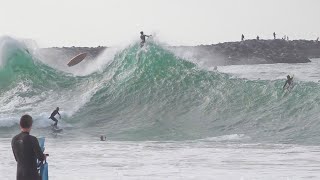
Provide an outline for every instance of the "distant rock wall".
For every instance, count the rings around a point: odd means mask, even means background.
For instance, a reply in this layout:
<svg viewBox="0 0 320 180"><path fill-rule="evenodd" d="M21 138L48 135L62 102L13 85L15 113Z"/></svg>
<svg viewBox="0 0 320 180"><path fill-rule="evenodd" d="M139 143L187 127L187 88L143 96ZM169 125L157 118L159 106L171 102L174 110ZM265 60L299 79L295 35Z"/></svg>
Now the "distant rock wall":
<svg viewBox="0 0 320 180"><path fill-rule="evenodd" d="M285 63L305 63L310 62L310 58L320 58L320 42L301 40L286 41L286 40L277 39L275 40L247 40L239 42L228 42L210 45L167 47L172 50L177 54L183 56L183 54L188 54L188 58L204 60L204 64L213 65L225 65L248 64L262 64ZM57 57L63 57L67 60L82 52L88 52L88 58L94 59L108 47L100 46L98 47L64 47L60 48L56 47L52 48L46 48L39 50L42 52L46 52L45 54L57 55Z"/></svg>
<svg viewBox="0 0 320 180"><path fill-rule="evenodd" d="M239 42L228 42L211 45L190 46L186 46L172 47L179 52L188 51L193 52L193 58L200 59L210 59L218 65L248 64L261 64L284 63L305 63L310 62L310 58L320 58L320 42L301 40L288 41L284 40L277 39L275 40L247 40Z"/></svg>

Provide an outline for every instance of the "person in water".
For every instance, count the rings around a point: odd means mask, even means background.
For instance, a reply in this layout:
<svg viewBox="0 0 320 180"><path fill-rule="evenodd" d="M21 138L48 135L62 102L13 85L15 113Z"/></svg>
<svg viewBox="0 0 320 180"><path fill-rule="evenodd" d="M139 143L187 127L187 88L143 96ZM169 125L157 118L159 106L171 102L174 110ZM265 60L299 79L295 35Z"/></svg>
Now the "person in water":
<svg viewBox="0 0 320 180"><path fill-rule="evenodd" d="M290 77L290 75L287 75L287 79L283 87L284 90L285 88L288 83L288 87L291 86L291 85L293 81L293 77Z"/></svg>
<svg viewBox="0 0 320 180"><path fill-rule="evenodd" d="M106 141L106 136L101 135L100 137L100 141Z"/></svg>
<svg viewBox="0 0 320 180"><path fill-rule="evenodd" d="M33 121L31 116L29 115L23 115L20 120L20 124L21 132L13 138L11 143L12 149L15 159L17 163L17 170L16 179L19 180L39 180L41 179L38 172L37 167L37 161L38 159L41 163L42 162L46 159L46 155L44 154L43 153L39 145L37 138L29 134L32 128Z"/></svg>
<svg viewBox="0 0 320 180"><path fill-rule="evenodd" d="M59 107L57 107L56 110L54 110L49 118L49 119L53 119L51 120L55 121L54 126L57 127L58 121L55 117L55 115L57 115L58 114L60 119L61 119L61 115L59 113Z"/></svg>
<svg viewBox="0 0 320 180"><path fill-rule="evenodd" d="M141 44L140 42L140 47L143 47L145 43L146 39L146 37L149 37L153 35L145 35L143 31L141 31L140 34Z"/></svg>

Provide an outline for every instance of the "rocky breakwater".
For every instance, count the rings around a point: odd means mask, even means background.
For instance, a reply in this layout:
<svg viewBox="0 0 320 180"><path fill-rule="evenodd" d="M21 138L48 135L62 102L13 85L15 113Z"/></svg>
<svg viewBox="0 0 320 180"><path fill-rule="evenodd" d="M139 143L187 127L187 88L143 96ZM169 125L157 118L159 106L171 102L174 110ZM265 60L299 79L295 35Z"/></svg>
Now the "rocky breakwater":
<svg viewBox="0 0 320 180"><path fill-rule="evenodd" d="M247 40L239 42L228 42L210 45L201 45L193 47L189 46L190 47L173 47L179 53L187 51L192 51L192 58L200 59L204 59L206 63L213 65L223 65L246 64L261 64L284 63L305 63L310 62L310 58L320 58L320 42L311 41L303 40L297 40L289 41L277 39L275 40Z"/></svg>

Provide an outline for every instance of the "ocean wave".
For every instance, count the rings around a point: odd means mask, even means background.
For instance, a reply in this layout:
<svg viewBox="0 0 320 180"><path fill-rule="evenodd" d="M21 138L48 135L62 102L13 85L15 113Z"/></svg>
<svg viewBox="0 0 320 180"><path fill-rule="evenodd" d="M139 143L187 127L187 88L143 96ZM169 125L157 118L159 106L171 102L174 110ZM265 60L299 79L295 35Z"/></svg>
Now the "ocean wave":
<svg viewBox="0 0 320 180"><path fill-rule="evenodd" d="M319 125L318 121L319 113L319 84L310 82L297 82L293 92L286 94L282 91L283 82L279 80L251 80L232 78L226 74L203 70L195 64L178 57L155 42L149 42L141 52L138 42L112 54L113 60L106 59L107 63L102 63L104 68L97 71L91 71L82 76L72 75L49 66L19 47L11 51L6 59L1 59L5 64L0 70L0 75L9 77L0 79L0 101L3 105L0 111L0 127L11 126L17 124L8 122L9 117L16 117L24 113L28 113L36 117L49 115L54 108L58 106L64 111L66 117L61 121L67 124L74 125L78 128L85 129L92 134L105 134L114 139L131 140L177 140L200 139L207 137L219 137L228 139L230 134L246 134L251 140L283 142L314 142L317 138ZM50 121L44 121L41 127L50 126Z"/></svg>

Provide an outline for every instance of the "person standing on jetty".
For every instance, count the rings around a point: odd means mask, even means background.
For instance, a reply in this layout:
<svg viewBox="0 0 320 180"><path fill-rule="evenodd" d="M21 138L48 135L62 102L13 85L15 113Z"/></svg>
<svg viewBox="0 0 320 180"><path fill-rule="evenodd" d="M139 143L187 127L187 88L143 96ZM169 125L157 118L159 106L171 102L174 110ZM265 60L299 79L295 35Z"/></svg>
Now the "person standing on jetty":
<svg viewBox="0 0 320 180"><path fill-rule="evenodd" d="M15 159L17 162L17 172L16 179L19 180L40 180L40 177L38 173L37 166L37 161L38 159L41 163L42 162L46 159L46 157L43 153L39 145L37 138L29 134L31 130L33 122L32 116L28 115L23 115L20 119L20 123L21 133L20 133L14 137L13 138L11 143L12 149Z"/></svg>

